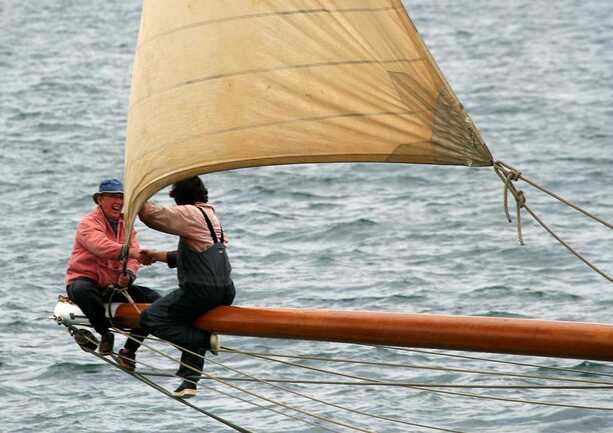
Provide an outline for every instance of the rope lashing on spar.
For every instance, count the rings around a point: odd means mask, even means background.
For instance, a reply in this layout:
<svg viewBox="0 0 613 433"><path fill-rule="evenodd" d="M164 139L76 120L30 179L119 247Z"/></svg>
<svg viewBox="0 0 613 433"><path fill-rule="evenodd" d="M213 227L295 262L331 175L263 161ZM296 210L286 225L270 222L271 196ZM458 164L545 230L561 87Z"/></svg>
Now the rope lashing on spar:
<svg viewBox="0 0 613 433"><path fill-rule="evenodd" d="M508 197L510 193L516 201L516 213L517 231L520 244L524 245L521 220L521 209L525 209L535 221L571 253L594 271L613 284L613 278L597 267L563 240L527 206L525 193L517 188L514 182L523 181L556 199L562 203L580 212L586 216L600 223L609 229L613 229L613 225L585 210L573 203L548 190L523 176L521 172L513 167L501 161L495 161L493 166L496 173L504 183L504 210L508 221L512 222L509 210Z"/></svg>

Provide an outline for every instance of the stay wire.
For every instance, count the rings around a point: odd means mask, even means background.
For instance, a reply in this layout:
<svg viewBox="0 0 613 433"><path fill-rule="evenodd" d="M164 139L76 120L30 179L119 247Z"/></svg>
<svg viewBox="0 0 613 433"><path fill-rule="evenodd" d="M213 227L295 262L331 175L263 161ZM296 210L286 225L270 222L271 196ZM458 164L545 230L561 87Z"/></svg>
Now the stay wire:
<svg viewBox="0 0 613 433"><path fill-rule="evenodd" d="M221 364L215 361L209 360L214 363L256 381L284 391L304 398L313 401L332 407L349 412L369 417L411 426L446 432L457 433L462 433L455 430L451 430L443 428L410 422L386 416L378 415L363 411L356 410L351 408L320 399L274 384L273 381L268 381L251 375L234 368Z"/></svg>
<svg viewBox="0 0 613 433"><path fill-rule="evenodd" d="M339 363L346 363L381 367L419 369L448 372L475 374L532 379L569 382L586 383L596 385L613 385L613 382L599 381L561 377L523 374L519 373L501 372L489 371L461 368L454 368L409 364L388 363L337 358L332 358L307 355L294 355L273 353L249 352L233 350L233 352L245 355L256 355L277 357L293 359L312 360ZM392 349L403 350L404 348L381 346Z"/></svg>
<svg viewBox="0 0 613 433"><path fill-rule="evenodd" d="M423 383L403 382L393 381L389 382L383 381L379 382L357 381L334 381L268 378L270 377L262 378L224 377L211 375L210 377L202 376L199 379L218 379L228 381L244 382L283 383L289 384L320 385L351 386L359 386L408 387L449 388L493 389L519 389L538 390L543 389L548 390L552 389L559 390L580 390L603 389L613 389L613 385L598 385L594 386L572 385L485 385L460 384L438 383ZM139 370L139 373L145 376L160 377L176 377L175 374L152 370L148 371ZM151 368L152 367L145 364L144 365Z"/></svg>
<svg viewBox="0 0 613 433"><path fill-rule="evenodd" d="M282 402L277 401L259 394L250 391L217 378L180 361L163 352L148 345L143 342L142 346L154 352L159 354L168 359L190 369L198 374L251 396L268 402L277 406L285 408L319 420L325 422L342 426L350 429L367 433L371 433L371 430L366 430L356 426L311 413ZM231 394L222 391L215 388L209 388L215 391L223 394L231 398L236 398L242 401L253 404L259 407L263 407L254 403ZM182 347L171 342L159 339L178 349L203 358L203 356L188 349ZM293 419L297 419L308 424L314 425L303 419L292 417L287 414L268 407L263 408L276 412ZM133 338L129 334L118 329L115 330L128 338ZM215 361L208 359L208 361L215 364L224 365ZM321 425L313 424L319 427Z"/></svg>
<svg viewBox="0 0 613 433"><path fill-rule="evenodd" d="M293 415L285 413L280 410L260 404L232 394L213 388L208 388L227 397L233 399L238 400L250 405L255 406L261 409L272 411L285 417L316 427L326 432L341 433L340 431L331 429L330 427L321 425ZM204 379L216 379L212 376L202 376L202 372L190 366L185 365L162 352L142 344L142 346L154 352L162 355L174 361L186 366L194 371L199 373ZM184 402L181 398L175 397L162 387L151 381L155 385L154 388L174 399ZM123 335L130 339L135 340L132 336L119 330L114 327L114 331ZM195 381L181 377L182 379L194 384L198 384ZM198 409L198 407L188 403L188 406ZM116 367L123 370L123 368L117 364ZM174 374L172 374L171 377L180 377ZM137 363L147 365L139 361L135 361ZM120 357L122 356L116 353L116 356ZM88 338L89 342L94 340ZM164 340L157 340L164 343ZM110 362L106 358L105 361Z"/></svg>
<svg viewBox="0 0 613 433"><path fill-rule="evenodd" d="M411 352L423 354L427 354L436 356L475 360L486 362L520 366L564 372L583 374L593 376L613 377L613 374L609 373L588 371L575 368L562 367L558 367L536 364L505 360L494 359L465 355L454 354L448 353L424 350L390 346L379 346L390 350L394 350L406 352ZM554 379L543 375L543 379L560 380L567 380L560 377ZM602 382L604 384L609 384L613 385L613 382ZM608 364L603 364L608 367L612 367ZM601 382L592 382L595 383L601 383Z"/></svg>
<svg viewBox="0 0 613 433"><path fill-rule="evenodd" d="M94 351L90 351L90 353L109 364L114 366L153 388L162 393L168 397L188 406L197 411L233 429L242 433L254 433L244 428L210 412L196 406L188 402L181 398L174 397L169 391L147 378L142 376L138 373L128 371L106 357ZM72 325L64 324L73 332L78 332L78 329ZM84 337L92 343L96 343L95 341L86 336Z"/></svg>
<svg viewBox="0 0 613 433"><path fill-rule="evenodd" d="M438 390L413 386L407 386L406 388L441 394L453 395L472 398L501 401L524 404L582 409L609 411L613 411L613 407L592 406L582 405L573 405L560 403L518 399L499 397L469 393L463 393L454 391ZM334 375L367 381L380 382L380 380L368 378L362 376L352 375L331 370L322 369L315 367L307 366L280 360L274 358L251 354L250 356L304 369L312 370ZM243 352L234 350L237 354Z"/></svg>
<svg viewBox="0 0 613 433"><path fill-rule="evenodd" d="M311 400L333 407L365 416L422 428L439 431L453 433L464 433L459 431L405 421L394 418L382 416L360 411L317 399L287 388L268 383L268 385L302 397ZM359 431L369 432L369 430L364 430L358 427L337 421L298 409L280 402L275 401L228 383L204 372L198 372L206 378L211 379L260 398L285 408L296 411L305 415L317 418L323 421L336 424ZM253 376L213 360L209 358L208 361L212 363L246 376L262 383L267 383ZM196 356L201 356L201 355L184 348L171 342L168 342L162 339L157 340L163 341L169 344L180 350L184 350ZM226 349L229 353L233 350ZM167 357L170 356L163 354ZM122 332L126 336L127 334ZM196 372L197 370L192 368Z"/></svg>

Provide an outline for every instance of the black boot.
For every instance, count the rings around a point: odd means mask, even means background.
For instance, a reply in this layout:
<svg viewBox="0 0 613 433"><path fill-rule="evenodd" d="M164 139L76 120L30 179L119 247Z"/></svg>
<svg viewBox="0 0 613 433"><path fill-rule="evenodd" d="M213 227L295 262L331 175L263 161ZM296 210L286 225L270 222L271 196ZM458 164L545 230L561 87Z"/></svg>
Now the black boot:
<svg viewBox="0 0 613 433"><path fill-rule="evenodd" d="M113 350L114 340L114 334L110 332L106 332L108 333L102 335L98 349L98 352L102 355L108 355L112 354Z"/></svg>

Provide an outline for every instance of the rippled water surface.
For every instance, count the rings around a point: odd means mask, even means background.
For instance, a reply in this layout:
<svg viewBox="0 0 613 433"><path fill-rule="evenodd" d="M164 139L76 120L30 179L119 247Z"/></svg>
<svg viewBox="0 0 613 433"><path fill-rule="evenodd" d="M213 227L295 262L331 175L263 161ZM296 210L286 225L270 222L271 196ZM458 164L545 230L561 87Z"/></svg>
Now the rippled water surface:
<svg viewBox="0 0 613 433"><path fill-rule="evenodd" d="M77 348L63 329L47 319L63 286L63 274L79 217L93 206L90 196L102 177L121 177L131 63L139 24L140 2L133 0L97 2L50 0L27 1L3 0L0 4L0 137L1 265L0 294L0 432L78 432L230 431L225 427L162 396ZM514 226L506 223L502 208L502 185L491 169L371 164L341 164L258 168L208 175L205 179L230 239L238 305L381 310L611 322L613 286L580 263L526 216L524 228L526 246L518 246ZM409 1L405 3L446 76L473 117L495 157L521 169L523 173L608 220L613 220L612 171L613 111L613 3L604 0L506 1ZM513 403L454 396L419 390L304 386L323 399L424 425L466 432L613 432L612 411ZM223 344L240 349L312 354L365 360L479 369L499 368L481 360L455 359L376 348L226 337ZM612 234L525 186L529 204L568 241L606 271L613 272ZM322 431L311 426L224 396L203 386L196 403L255 432L293 432ZM610 391L547 390L543 391L491 390L489 395L559 402L568 405L611 406ZM365 365L335 365L335 370L424 383L464 383L482 380L448 371L369 369ZM304 407L382 432L438 430L383 422L308 404ZM224 354L216 360L269 377L284 375L290 367ZM139 281L163 292L174 288L175 276L160 266L142 270ZM542 364L580 368L588 372L613 373L607 363L531 359ZM175 240L138 226L142 245L172 249ZM263 386L246 386L297 407L304 404L302 398ZM535 373L539 368L507 367L502 369ZM212 372L226 376L229 372L208 363ZM172 388L176 380L161 378L161 385Z"/></svg>

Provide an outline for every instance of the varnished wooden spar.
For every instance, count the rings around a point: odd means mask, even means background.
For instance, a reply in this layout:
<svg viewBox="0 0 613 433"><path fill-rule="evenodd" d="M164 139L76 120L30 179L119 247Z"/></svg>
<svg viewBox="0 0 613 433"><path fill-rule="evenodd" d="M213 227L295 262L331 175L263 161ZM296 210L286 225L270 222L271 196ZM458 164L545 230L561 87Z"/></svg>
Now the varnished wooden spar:
<svg viewBox="0 0 613 433"><path fill-rule="evenodd" d="M236 307L216 307L195 321L196 326L206 331L229 335L311 340L454 350L613 361L613 326L603 324L525 319L377 312ZM133 327L137 322L137 313L131 304L121 304L114 315L122 326ZM148 304L138 304L141 311L147 308Z"/></svg>

